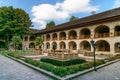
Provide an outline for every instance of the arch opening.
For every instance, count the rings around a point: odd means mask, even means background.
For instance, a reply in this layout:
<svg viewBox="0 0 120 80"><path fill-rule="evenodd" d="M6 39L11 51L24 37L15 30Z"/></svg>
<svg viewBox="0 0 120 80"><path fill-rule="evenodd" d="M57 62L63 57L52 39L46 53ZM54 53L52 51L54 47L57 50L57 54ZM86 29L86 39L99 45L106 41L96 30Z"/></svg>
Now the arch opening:
<svg viewBox="0 0 120 80"><path fill-rule="evenodd" d="M108 42L104 40L101 40L96 42L97 47L96 51L104 51L109 52L110 50L110 46Z"/></svg>
<svg viewBox="0 0 120 80"><path fill-rule="evenodd" d="M57 40L57 33L53 33L52 38L52 40Z"/></svg>
<svg viewBox="0 0 120 80"><path fill-rule="evenodd" d="M66 33L65 32L61 32L59 36L59 40L66 40Z"/></svg>
<svg viewBox="0 0 120 80"><path fill-rule="evenodd" d="M85 39L90 38L91 33L89 29L85 28L84 30L83 28L80 32L80 39Z"/></svg>
<svg viewBox="0 0 120 80"><path fill-rule="evenodd" d="M50 43L47 42L46 45L46 49L50 49Z"/></svg>
<svg viewBox="0 0 120 80"><path fill-rule="evenodd" d="M69 44L69 49L72 50L76 50L77 48L77 46L75 42L73 41L69 42L68 46Z"/></svg>
<svg viewBox="0 0 120 80"><path fill-rule="evenodd" d="M60 44L60 49L66 49L66 45L65 42L60 42L59 46Z"/></svg>
<svg viewBox="0 0 120 80"><path fill-rule="evenodd" d="M115 26L115 31L114 29L115 33L114 35L116 36L120 36L120 26Z"/></svg>
<svg viewBox="0 0 120 80"><path fill-rule="evenodd" d="M100 38L109 37L109 31L110 31L108 27L103 25L99 26L95 29L95 36L94 34L95 38Z"/></svg>
<svg viewBox="0 0 120 80"><path fill-rule="evenodd" d="M69 39L77 39L77 35L76 31L72 30L73 31L70 31L68 35L69 35Z"/></svg>
<svg viewBox="0 0 120 80"><path fill-rule="evenodd" d="M80 44L80 50L89 51L91 51L91 46L89 42L87 41L82 41Z"/></svg>

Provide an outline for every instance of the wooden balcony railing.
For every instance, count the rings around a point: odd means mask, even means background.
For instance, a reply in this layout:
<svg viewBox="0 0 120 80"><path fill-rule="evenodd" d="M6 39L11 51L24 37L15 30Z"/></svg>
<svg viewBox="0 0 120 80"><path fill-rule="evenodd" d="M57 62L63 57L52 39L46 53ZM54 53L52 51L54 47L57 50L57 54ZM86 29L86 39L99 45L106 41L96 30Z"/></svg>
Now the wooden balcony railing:
<svg viewBox="0 0 120 80"><path fill-rule="evenodd" d="M77 39L77 36L71 36L69 37L67 38L69 39Z"/></svg>
<svg viewBox="0 0 120 80"><path fill-rule="evenodd" d="M52 40L57 40L57 38L53 38Z"/></svg>
<svg viewBox="0 0 120 80"><path fill-rule="evenodd" d="M80 35L80 37L78 38L82 39L86 39L90 38L90 35Z"/></svg>
<svg viewBox="0 0 120 80"><path fill-rule="evenodd" d="M66 40L66 37L60 37L59 40Z"/></svg>
<svg viewBox="0 0 120 80"><path fill-rule="evenodd" d="M120 36L120 31L115 31L115 36Z"/></svg>
<svg viewBox="0 0 120 80"><path fill-rule="evenodd" d="M95 38L100 38L109 37L109 33L95 33Z"/></svg>

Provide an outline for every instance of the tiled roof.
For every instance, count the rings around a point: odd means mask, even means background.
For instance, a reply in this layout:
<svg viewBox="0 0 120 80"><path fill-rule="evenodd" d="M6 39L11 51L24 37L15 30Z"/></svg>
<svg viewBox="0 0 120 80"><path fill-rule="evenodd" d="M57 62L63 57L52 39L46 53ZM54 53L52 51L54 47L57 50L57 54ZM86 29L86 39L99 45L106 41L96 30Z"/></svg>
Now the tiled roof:
<svg viewBox="0 0 120 80"><path fill-rule="evenodd" d="M35 34L39 33L39 30L30 28L30 33Z"/></svg>
<svg viewBox="0 0 120 80"><path fill-rule="evenodd" d="M111 19L115 17L119 17L118 16L120 17L120 7L115 9L110 10L100 13L92 15L87 17L81 18L77 20L70 22L69 22L62 24L54 26L54 27L41 30L39 30L39 34L43 34L57 31L70 29L80 27L82 27L86 25L95 24L95 21L98 21L107 19L111 18ZM89 23L91 24L88 24Z"/></svg>

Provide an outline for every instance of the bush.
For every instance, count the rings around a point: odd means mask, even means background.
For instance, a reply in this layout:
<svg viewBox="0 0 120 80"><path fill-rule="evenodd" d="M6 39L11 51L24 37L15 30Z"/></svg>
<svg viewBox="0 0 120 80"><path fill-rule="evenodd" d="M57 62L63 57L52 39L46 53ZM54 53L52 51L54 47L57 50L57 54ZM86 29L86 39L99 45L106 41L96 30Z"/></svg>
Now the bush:
<svg viewBox="0 0 120 80"><path fill-rule="evenodd" d="M58 67L54 69L53 68L53 73L62 77L63 76L67 75L67 69L62 67Z"/></svg>
<svg viewBox="0 0 120 80"><path fill-rule="evenodd" d="M52 64L58 66L68 66L72 65L85 63L86 61L82 59L77 59L66 61L60 61L46 58L42 58L41 61L42 62L44 62Z"/></svg>
<svg viewBox="0 0 120 80"><path fill-rule="evenodd" d="M73 66L71 66L67 67L67 74L71 74L79 71L79 66L77 65Z"/></svg>

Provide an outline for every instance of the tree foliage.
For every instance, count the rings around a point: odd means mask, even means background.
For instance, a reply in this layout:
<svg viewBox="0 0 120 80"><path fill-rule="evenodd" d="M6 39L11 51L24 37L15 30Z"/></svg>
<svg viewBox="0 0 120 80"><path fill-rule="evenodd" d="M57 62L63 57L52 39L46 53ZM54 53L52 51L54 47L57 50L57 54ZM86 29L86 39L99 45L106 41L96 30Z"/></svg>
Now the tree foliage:
<svg viewBox="0 0 120 80"><path fill-rule="evenodd" d="M69 20L70 22L78 19L78 17L72 16L71 17Z"/></svg>
<svg viewBox="0 0 120 80"><path fill-rule="evenodd" d="M11 40L11 44L14 48L16 52L16 48L17 50L19 46L22 42L21 41L21 37L19 36L13 36Z"/></svg>
<svg viewBox="0 0 120 80"><path fill-rule="evenodd" d="M50 28L55 26L56 25L54 21L51 21L46 24L46 28Z"/></svg>
<svg viewBox="0 0 120 80"><path fill-rule="evenodd" d="M43 41L42 37L36 37L35 41L35 45L41 47L43 43Z"/></svg>
<svg viewBox="0 0 120 80"><path fill-rule="evenodd" d="M19 35L21 37L25 36L24 35L29 33L29 28L32 24L32 23L28 14L23 10L19 8L14 8L11 6L7 7L0 7L0 35L3 35L5 38L6 44L8 48L9 46L9 41L11 36L15 35Z"/></svg>

